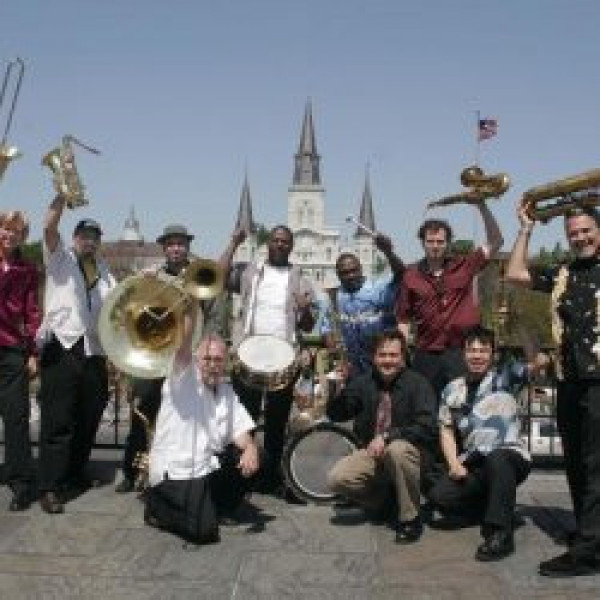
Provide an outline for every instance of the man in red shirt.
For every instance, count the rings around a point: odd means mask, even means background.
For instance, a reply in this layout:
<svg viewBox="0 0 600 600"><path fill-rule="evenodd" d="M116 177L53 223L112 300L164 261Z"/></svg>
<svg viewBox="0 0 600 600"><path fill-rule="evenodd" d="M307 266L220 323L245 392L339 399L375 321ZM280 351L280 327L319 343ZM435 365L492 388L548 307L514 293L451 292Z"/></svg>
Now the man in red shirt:
<svg viewBox="0 0 600 600"><path fill-rule="evenodd" d="M37 362L35 344L35 335L40 323L40 315L37 296L38 280L36 267L31 263L22 259L19 247L27 237L29 226L27 218L21 211L0 212L0 414L4 420L5 442L5 478L13 492L13 498L9 506L10 511L19 511L27 509L33 500L32 486L33 474L29 430L29 397L28 378L37 372Z"/></svg>
<svg viewBox="0 0 600 600"><path fill-rule="evenodd" d="M481 321L474 286L474 279L501 247L503 240L498 224L486 204L482 202L469 202L476 206L481 213L486 233L486 242L474 251L464 255L451 257L448 252L452 237L452 229L446 221L434 219L426 220L419 229L418 236L422 243L425 254L424 258L406 269L396 307L396 313L400 330L406 337L411 321L416 327L416 349L413 359L412 367L426 377L433 386L438 396L447 383L462 374L464 367L461 349L464 332Z"/></svg>

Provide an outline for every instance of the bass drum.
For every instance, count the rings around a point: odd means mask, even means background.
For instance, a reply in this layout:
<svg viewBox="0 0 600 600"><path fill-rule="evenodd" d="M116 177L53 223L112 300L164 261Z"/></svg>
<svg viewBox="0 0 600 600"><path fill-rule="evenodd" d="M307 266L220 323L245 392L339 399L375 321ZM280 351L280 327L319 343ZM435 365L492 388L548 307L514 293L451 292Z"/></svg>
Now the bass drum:
<svg viewBox="0 0 600 600"><path fill-rule="evenodd" d="M328 488L327 477L329 472L340 459L350 454L358 447L355 437L352 432L342 427L329 422L321 422L293 436L285 448L282 460L282 468L288 489L300 500L312 503L322 504L334 502L339 498Z"/></svg>

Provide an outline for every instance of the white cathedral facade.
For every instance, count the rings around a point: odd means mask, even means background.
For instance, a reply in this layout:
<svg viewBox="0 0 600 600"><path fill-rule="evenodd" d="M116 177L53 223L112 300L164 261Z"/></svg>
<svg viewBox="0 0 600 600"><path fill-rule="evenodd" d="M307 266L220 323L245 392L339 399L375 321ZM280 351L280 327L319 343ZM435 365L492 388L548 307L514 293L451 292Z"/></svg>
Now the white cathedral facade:
<svg viewBox="0 0 600 600"><path fill-rule="evenodd" d="M316 289L323 290L337 287L338 281L335 272L335 263L341 252L352 252L358 256L363 266L363 273L369 277L375 273L377 254L372 237L358 226L351 241L344 245L339 230L326 226L325 201L325 189L320 178L320 157L317 152L311 105L308 101L306 108L298 150L295 156L293 179L288 191L288 215L287 224L294 234L294 249L290 260L301 268L303 273L311 280ZM255 226L247 176L243 184L236 226L253 231ZM358 215L358 221L370 230L376 230L369 179L367 175ZM235 262L248 262L257 258L266 258L266 247L257 247L256 235L252 233L238 249L234 258ZM348 207L348 214L356 214L354 207Z"/></svg>

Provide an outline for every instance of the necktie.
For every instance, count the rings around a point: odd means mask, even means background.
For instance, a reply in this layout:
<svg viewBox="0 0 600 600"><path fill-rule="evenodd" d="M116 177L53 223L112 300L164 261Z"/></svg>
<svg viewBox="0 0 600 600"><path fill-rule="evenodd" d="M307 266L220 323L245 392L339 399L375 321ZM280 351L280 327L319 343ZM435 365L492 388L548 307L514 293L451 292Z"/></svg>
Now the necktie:
<svg viewBox="0 0 600 600"><path fill-rule="evenodd" d="M391 396L388 391L382 391L379 404L377 409L375 433L376 436L381 435L389 431L391 424L392 409Z"/></svg>

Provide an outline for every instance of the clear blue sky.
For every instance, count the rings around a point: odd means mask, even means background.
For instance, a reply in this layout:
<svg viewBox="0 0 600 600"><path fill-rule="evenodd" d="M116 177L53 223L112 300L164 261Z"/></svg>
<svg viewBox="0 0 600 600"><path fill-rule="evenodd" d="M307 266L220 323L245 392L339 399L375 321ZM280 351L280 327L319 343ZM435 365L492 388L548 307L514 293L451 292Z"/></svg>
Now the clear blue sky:
<svg viewBox="0 0 600 600"><path fill-rule="evenodd" d="M0 206L25 208L32 217L32 239L40 238L43 211L52 194L50 172L39 166L40 157L69 132L104 151L100 158L78 150L78 164L93 204L65 215L65 234L83 216L97 217L104 225L107 240L117 238L132 203L147 238L154 238L166 222L183 221L198 235L194 250L209 257L221 251L234 223L246 164L256 218L269 226L287 220L287 196L306 98L312 97L329 226L343 228L344 215L358 209L367 161L370 165L377 226L393 237L400 252L410 260L421 253L415 235L426 200L459 191L459 173L475 156L475 110L499 120L499 136L482 145L482 165L488 172L508 171L514 186L503 199L492 203L510 248L517 226L514 207L519 194L529 187L599 166L600 98L600 2L593 0L482 0L445 1L355 0L290 2L285 0L52 0L0 0L0 55L3 70L8 59L20 54L27 62L27 70L10 138L26 155L10 167L0 185ZM459 237L482 235L472 208L463 206L436 212L452 221ZM563 236L559 219L535 233L534 244L552 245Z"/></svg>

